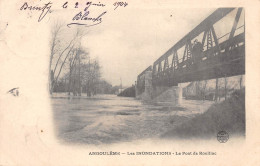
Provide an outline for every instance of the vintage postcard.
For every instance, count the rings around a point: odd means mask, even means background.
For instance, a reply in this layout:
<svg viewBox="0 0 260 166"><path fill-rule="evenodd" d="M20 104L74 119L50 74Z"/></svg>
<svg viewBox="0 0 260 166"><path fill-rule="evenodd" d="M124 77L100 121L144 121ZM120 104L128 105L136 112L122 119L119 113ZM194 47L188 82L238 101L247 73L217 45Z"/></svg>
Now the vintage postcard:
<svg viewBox="0 0 260 166"><path fill-rule="evenodd" d="M0 5L0 116L0 165L44 165L160 165L259 165L260 146L259 135L259 102L260 97L258 84L260 59L259 55L260 1L169 1L145 0L123 1L101 0L97 1L81 0L35 0L15 1L1 0Z"/></svg>

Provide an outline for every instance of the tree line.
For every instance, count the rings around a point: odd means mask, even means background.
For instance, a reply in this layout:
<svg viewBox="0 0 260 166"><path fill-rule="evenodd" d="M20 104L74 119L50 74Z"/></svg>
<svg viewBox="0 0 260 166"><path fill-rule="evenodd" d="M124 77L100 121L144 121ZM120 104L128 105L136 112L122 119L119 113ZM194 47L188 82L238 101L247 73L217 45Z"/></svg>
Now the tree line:
<svg viewBox="0 0 260 166"><path fill-rule="evenodd" d="M185 87L183 89L183 96L187 99L206 100L213 100L218 101L221 99L219 98L224 98L225 101L229 95L230 96L236 89L240 89L240 90L244 88L244 83L243 75L239 75L241 76L228 77L220 78L209 80L195 81L190 83Z"/></svg>
<svg viewBox="0 0 260 166"><path fill-rule="evenodd" d="M85 38L87 33L83 30L79 28L73 29L69 29L61 23L55 22L52 28L50 47L49 77L49 93L51 94L54 92L68 92L68 95L81 96L82 93L85 93L89 96L95 95L98 93L104 93L108 94L115 93L119 87L114 87L106 81L101 78L101 67L97 59L91 58L88 51L82 46L81 41L84 36Z"/></svg>

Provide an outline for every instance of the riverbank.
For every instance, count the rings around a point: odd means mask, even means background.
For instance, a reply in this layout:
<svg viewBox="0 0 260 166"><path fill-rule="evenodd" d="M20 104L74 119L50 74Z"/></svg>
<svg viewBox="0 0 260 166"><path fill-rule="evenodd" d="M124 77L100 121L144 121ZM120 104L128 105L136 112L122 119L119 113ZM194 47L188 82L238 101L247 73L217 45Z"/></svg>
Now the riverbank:
<svg viewBox="0 0 260 166"><path fill-rule="evenodd" d="M195 117L180 124L172 127L172 129L161 135L164 138L180 138L184 139L197 138L203 138L216 137L216 134L220 131L225 131L229 133L229 135L234 135L245 136L245 89L241 90L236 90L227 100L220 103L213 104L207 111L201 114L196 115Z"/></svg>

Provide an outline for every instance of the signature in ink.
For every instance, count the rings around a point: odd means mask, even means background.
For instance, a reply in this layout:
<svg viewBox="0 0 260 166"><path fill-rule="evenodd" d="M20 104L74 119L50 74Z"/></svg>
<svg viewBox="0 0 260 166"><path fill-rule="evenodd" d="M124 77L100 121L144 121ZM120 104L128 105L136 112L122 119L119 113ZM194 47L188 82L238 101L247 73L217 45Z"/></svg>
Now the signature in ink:
<svg viewBox="0 0 260 166"><path fill-rule="evenodd" d="M84 21L83 23L81 22L73 22L66 25L69 27L72 25L79 25L83 26L82 25L86 27L94 26L99 24L102 23L102 16L103 16L108 12L106 11L105 11L98 16L96 17L91 17L89 16L90 12L86 8L84 12L80 12L75 15L72 20L75 21ZM88 23L85 22L90 22L90 24Z"/></svg>
<svg viewBox="0 0 260 166"><path fill-rule="evenodd" d="M53 3L49 2L47 3L42 6L41 7L36 5L37 6L28 5L28 3L26 2L21 6L20 10L30 10L41 11L41 13L39 17L38 22L42 21L42 20L47 14L51 12L50 10L52 6L50 5Z"/></svg>

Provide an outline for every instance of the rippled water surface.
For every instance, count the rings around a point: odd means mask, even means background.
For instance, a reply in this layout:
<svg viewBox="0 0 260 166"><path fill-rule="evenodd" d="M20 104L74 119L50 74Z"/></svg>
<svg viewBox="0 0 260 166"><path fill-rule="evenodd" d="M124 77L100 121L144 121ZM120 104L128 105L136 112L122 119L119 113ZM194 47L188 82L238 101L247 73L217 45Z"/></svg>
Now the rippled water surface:
<svg viewBox="0 0 260 166"><path fill-rule="evenodd" d="M107 144L121 142L127 142L140 139L153 138L159 138L164 133L175 126L189 119L195 114L203 112L210 106L211 102L193 101L183 100L182 104L178 106L175 106L170 103L145 103L133 98L118 97L114 95L99 95L91 98L85 97L76 98L60 97L52 97L52 102L54 117L54 123L56 127L56 134L60 141L67 143L103 144L102 143Z"/></svg>

